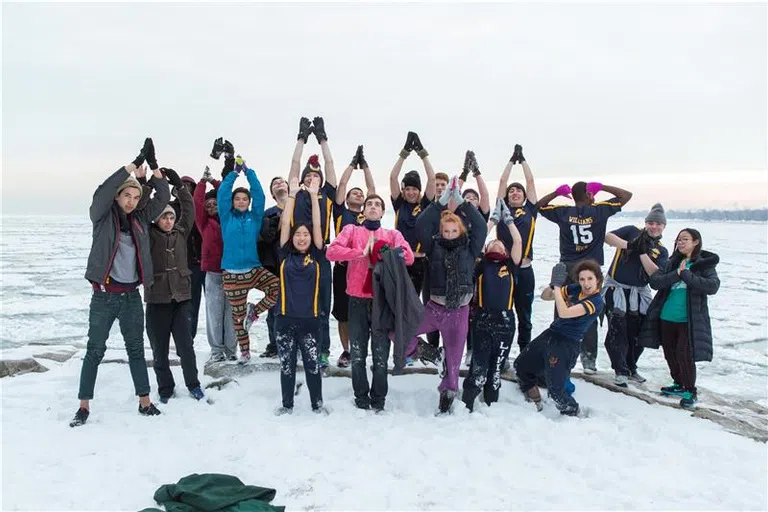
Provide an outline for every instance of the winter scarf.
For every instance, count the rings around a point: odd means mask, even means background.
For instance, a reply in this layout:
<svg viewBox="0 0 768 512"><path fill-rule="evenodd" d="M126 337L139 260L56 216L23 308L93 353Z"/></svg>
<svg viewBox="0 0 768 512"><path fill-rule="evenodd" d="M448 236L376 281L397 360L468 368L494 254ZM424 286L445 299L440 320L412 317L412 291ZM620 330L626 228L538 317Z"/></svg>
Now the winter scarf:
<svg viewBox="0 0 768 512"><path fill-rule="evenodd" d="M450 310L456 309L460 306L462 294L459 283L460 283L459 261L460 253L459 249L467 245L467 235L462 235L457 238L449 240L441 237L437 239L437 243L442 246L445 250L444 262L446 270L446 284L445 288L446 292L445 307Z"/></svg>
<svg viewBox="0 0 768 512"><path fill-rule="evenodd" d="M380 220L375 221L369 220L366 219L363 223L362 225L367 229L371 231L375 231L379 229L381 227L381 223Z"/></svg>
<svg viewBox="0 0 768 512"><path fill-rule="evenodd" d="M498 252L486 252L485 256L487 260L494 262L503 262L505 261L509 258L506 254Z"/></svg>
<svg viewBox="0 0 768 512"><path fill-rule="evenodd" d="M389 246L385 241L381 241L374 242L374 246L368 256L369 260L368 268L363 285L363 292L367 294L373 294L373 271L377 263L383 259L383 253L389 250Z"/></svg>

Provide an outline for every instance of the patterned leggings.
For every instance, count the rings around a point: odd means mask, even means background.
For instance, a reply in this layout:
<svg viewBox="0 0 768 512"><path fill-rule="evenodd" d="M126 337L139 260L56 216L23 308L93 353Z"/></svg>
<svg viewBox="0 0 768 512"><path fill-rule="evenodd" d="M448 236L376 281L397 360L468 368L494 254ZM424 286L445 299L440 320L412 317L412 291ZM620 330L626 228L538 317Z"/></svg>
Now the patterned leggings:
<svg viewBox="0 0 768 512"><path fill-rule="evenodd" d="M250 351L250 341L249 336L243 325L247 310L247 298L249 290L254 289L262 291L266 295L256 305L256 314L259 315L273 307L276 303L279 291L279 279L273 274L261 266L244 273L235 273L223 272L223 288L232 308L232 315L235 326L235 330L238 343L242 352Z"/></svg>

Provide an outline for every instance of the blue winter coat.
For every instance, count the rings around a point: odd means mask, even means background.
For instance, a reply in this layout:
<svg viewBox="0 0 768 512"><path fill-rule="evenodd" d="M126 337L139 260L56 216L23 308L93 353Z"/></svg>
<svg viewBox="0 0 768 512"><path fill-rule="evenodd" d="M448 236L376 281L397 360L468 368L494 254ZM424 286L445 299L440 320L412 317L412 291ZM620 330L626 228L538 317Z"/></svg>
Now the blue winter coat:
<svg viewBox="0 0 768 512"><path fill-rule="evenodd" d="M217 193L217 206L222 233L223 245L223 253L221 267L225 270L248 270L261 266L257 249L257 244L264 214L265 196L261 185L254 171L246 167L245 174L249 184L252 201L250 209L243 212L234 209L232 197L233 185L239 173L235 172L228 173L222 182Z"/></svg>

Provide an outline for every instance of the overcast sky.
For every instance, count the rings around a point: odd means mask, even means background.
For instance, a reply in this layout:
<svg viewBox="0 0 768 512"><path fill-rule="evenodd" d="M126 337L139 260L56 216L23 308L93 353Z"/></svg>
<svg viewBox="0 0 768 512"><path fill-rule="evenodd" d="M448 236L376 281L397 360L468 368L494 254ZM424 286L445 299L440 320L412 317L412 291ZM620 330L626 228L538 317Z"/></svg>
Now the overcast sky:
<svg viewBox="0 0 768 512"><path fill-rule="evenodd" d="M206 164L221 166L208 157L214 137L227 137L266 183L275 175L287 175L300 116L324 116L339 175L359 144L364 144L381 192L388 192L387 177L409 130L418 131L438 170L457 172L466 149L473 149L488 181L494 182L518 142L543 185L601 178L645 190L632 209L647 209L654 197L649 181L662 187L668 175L697 191L685 199L685 185L668 198L668 207L697 205L715 207L765 204L768 191L766 6L761 4L652 6L549 4L354 5L290 4L205 5L201 4L2 4L3 88L2 209L4 213L45 212L86 213L92 191L110 172L133 159L146 136L154 137L159 163L198 178ZM739 179L749 177L744 187L719 186ZM406 168L422 169L416 156L407 161ZM312 140L304 157L320 149Z"/></svg>

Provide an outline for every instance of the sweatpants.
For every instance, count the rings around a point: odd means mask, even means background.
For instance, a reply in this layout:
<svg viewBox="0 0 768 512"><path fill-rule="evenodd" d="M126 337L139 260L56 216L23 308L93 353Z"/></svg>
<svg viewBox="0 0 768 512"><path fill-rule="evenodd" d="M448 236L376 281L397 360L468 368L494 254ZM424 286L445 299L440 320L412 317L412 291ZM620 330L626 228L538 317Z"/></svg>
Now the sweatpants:
<svg viewBox="0 0 768 512"><path fill-rule="evenodd" d="M205 288L205 280L206 272L201 270L199 263L198 265L190 265L189 269L191 273L191 295L192 293L190 311L190 331L193 341L197 333L199 317L199 312L201 300L201 295Z"/></svg>
<svg viewBox="0 0 768 512"><path fill-rule="evenodd" d="M78 399L83 400L93 399L98 367L104 356L106 349L106 343L113 323L117 319L123 337L128 358L128 364L136 396L149 396L150 388L144 350L144 313L138 289L130 292L117 293L94 291L90 302L88 340L80 375Z"/></svg>
<svg viewBox="0 0 768 512"><path fill-rule="evenodd" d="M172 333L177 354L180 358L185 384L190 391L200 386L193 341L190 331L191 299L180 302L173 301L166 304L146 304L147 332L153 353L153 368L157 380L159 397L164 398L172 396L175 386L175 382L169 364L170 337Z"/></svg>
<svg viewBox="0 0 768 512"><path fill-rule="evenodd" d="M580 352L579 340L568 339L547 329L530 343L514 362L519 385L521 390L524 394L537 384L538 375L544 373L549 396L553 399L557 408L561 411L578 411L578 404L566 390L566 385L570 378L570 373L575 364Z"/></svg>
<svg viewBox="0 0 768 512"><path fill-rule="evenodd" d="M467 335L468 325L469 306L466 305L452 311L430 300L425 306L422 320L418 327L414 337L410 342L406 351L406 357L412 358L416 355L418 344L418 335L437 330L442 335L445 354L446 373L438 388L441 392L447 390L456 392L458 388L459 371Z"/></svg>
<svg viewBox="0 0 768 512"><path fill-rule="evenodd" d="M638 360L644 349L639 345L638 338L645 316L635 312L624 312L613 309L612 290L606 294L606 307L608 322L608 329L604 343L611 361L611 365L616 375L630 376L631 374L636 373ZM630 290L624 290L628 304Z"/></svg>
<svg viewBox="0 0 768 512"><path fill-rule="evenodd" d="M688 334L688 323L676 323L660 320L660 330L662 347L670 372L670 374L675 383L680 384L686 391L690 391L696 394L696 368Z"/></svg>
<svg viewBox="0 0 768 512"><path fill-rule="evenodd" d="M372 299L349 297L349 311L348 330L350 342L350 351L353 388L356 406L362 408L384 409L388 387L387 365L390 351L390 341L385 330L372 330L371 325ZM366 364L369 338L370 340L373 366L371 387L369 387Z"/></svg>
<svg viewBox="0 0 768 512"><path fill-rule="evenodd" d="M248 352L250 348L250 341L248 333L244 328L243 324L247 311L247 299L250 289L256 289L262 291L265 295L256 305L256 314L260 315L271 308L276 304L279 291L279 279L273 274L262 267L256 267L245 273L237 273L223 272L223 288L232 308L232 316L234 323L236 336L241 352Z"/></svg>
<svg viewBox="0 0 768 512"><path fill-rule="evenodd" d="M475 399L482 391L484 395L483 399L487 405L498 401L499 390L501 386L501 375L504 363L508 356L514 336L515 326L515 320L513 311L499 311L477 308L474 312L474 321L472 325L473 352L469 372L462 385L463 390L462 399L471 410Z"/></svg>
<svg viewBox="0 0 768 512"><path fill-rule="evenodd" d="M324 258L320 260L320 288L319 292L320 304L320 312L319 317L321 322L320 339L319 347L321 354L328 356L330 353L330 336L329 317L331 312L332 292L332 268L329 260Z"/></svg>
<svg viewBox="0 0 768 512"><path fill-rule="evenodd" d="M515 288L513 293L514 305L518 323L518 333L517 342L521 352L530 343L531 339L532 324L531 320L535 289L535 277L532 266L518 269L516 276Z"/></svg>
<svg viewBox="0 0 768 512"><path fill-rule="evenodd" d="M275 321L277 348L281 367L280 378L283 407L291 409L294 404L296 378L297 354L300 350L304 368L307 387L309 392L312 409L316 409L322 406L322 379L318 364L319 355L318 340L320 329L320 318L305 318L276 315Z"/></svg>
<svg viewBox="0 0 768 512"><path fill-rule="evenodd" d="M205 276L205 289L206 325L207 338L211 349L211 355L223 354L227 356L234 355L237 345L231 304L225 294L223 287L223 273L208 271Z"/></svg>

